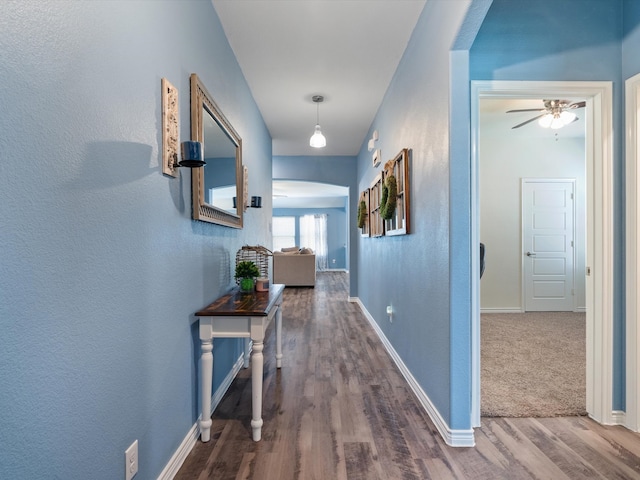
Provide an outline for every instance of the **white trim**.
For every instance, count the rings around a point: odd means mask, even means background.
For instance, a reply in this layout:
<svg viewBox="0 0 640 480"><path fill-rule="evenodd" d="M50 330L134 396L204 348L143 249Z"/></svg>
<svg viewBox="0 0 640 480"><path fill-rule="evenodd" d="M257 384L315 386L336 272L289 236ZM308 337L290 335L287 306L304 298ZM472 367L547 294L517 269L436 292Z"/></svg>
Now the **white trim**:
<svg viewBox="0 0 640 480"><path fill-rule="evenodd" d="M638 377L640 373L640 357L638 353L640 345L638 322L640 305L637 299L640 292L640 270L638 266L640 251L640 237L638 233L640 226L640 197L638 193L640 186L640 170L637 165L640 158L640 145L638 137L638 130L640 126L640 120L638 113L640 106L640 73L626 80L625 85L626 139L626 256L625 262L626 268L626 427L634 431L640 431L640 397Z"/></svg>
<svg viewBox="0 0 640 480"><path fill-rule="evenodd" d="M158 477L158 480L172 480L175 476L192 450L200 436L200 429L199 427L201 416L200 414L195 423L188 432L182 442ZM212 397L211 404L211 416L222 399L235 378L244 365L244 353L238 359Z"/></svg>
<svg viewBox="0 0 640 480"><path fill-rule="evenodd" d="M447 445L454 447L471 447L475 446L474 433L473 429L465 430L453 430L448 426L446 422L400 357L386 337L374 319L361 302L359 298L350 297L349 301L357 304L382 342L385 348L397 366L412 390L427 413L433 422Z"/></svg>
<svg viewBox="0 0 640 480"><path fill-rule="evenodd" d="M627 415L625 411L614 410L613 412L612 410L612 424L617 425L626 426L627 424Z"/></svg>
<svg viewBox="0 0 640 480"><path fill-rule="evenodd" d="M593 82L489 81L471 81L471 128L472 154L471 165L472 239L476 238L479 227L478 209L479 105L480 98L561 98L586 100L587 212L587 264L591 270L591 276L586 276L587 307L587 410L592 418L601 423L613 423L614 417L612 409L613 389L612 375L613 365L612 327L613 323L613 140L612 113L612 82ZM479 280L474 276L472 280L472 329L472 376L476 376L480 361L479 306ZM472 378L472 409L480 405L480 378ZM471 262L476 265L479 261L479 252L473 247Z"/></svg>
<svg viewBox="0 0 640 480"><path fill-rule="evenodd" d="M178 472L181 467L196 443L200 435L199 422L198 420L191 428L185 437L182 442L158 477L158 480L172 480Z"/></svg>
<svg viewBox="0 0 640 480"><path fill-rule="evenodd" d="M523 313L525 312L519 307L500 307L498 308L481 308L480 311L481 315L483 313L489 314L498 313L518 314Z"/></svg>

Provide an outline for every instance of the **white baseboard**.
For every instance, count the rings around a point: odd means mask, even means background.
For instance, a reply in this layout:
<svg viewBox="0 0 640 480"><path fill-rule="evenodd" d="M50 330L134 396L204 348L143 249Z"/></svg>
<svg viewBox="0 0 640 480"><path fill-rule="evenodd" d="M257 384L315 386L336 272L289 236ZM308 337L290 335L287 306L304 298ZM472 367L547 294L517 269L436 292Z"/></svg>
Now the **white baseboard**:
<svg viewBox="0 0 640 480"><path fill-rule="evenodd" d="M172 480L175 476L200 437L200 422L202 415L199 415L197 421L191 428L185 437L182 442L158 477L158 480ZM244 355L241 355L214 394L211 401L211 416L238 373L242 368L244 364Z"/></svg>
<svg viewBox="0 0 640 480"><path fill-rule="evenodd" d="M613 410L611 416L612 424L615 425L619 425L626 426L626 415L625 411Z"/></svg>
<svg viewBox="0 0 640 480"><path fill-rule="evenodd" d="M523 313L523 310L519 307L502 307L498 308L481 308L480 311L481 314L486 313L486 314L495 313Z"/></svg>
<svg viewBox="0 0 640 480"><path fill-rule="evenodd" d="M365 316L379 337L389 354L396 364L423 407L435 425L445 442L452 447L473 447L475 444L473 429L465 430L452 430L445 421L405 364L386 337L374 319L357 297L349 297L349 302L357 303Z"/></svg>
<svg viewBox="0 0 640 480"><path fill-rule="evenodd" d="M195 445L200 435L199 422L200 416L198 421L193 425L172 457L158 477L158 480L172 480L175 476L184 462Z"/></svg>
<svg viewBox="0 0 640 480"><path fill-rule="evenodd" d="M526 313L519 307L502 307L498 308L481 308L480 311L481 314L502 313L507 313L511 314L516 313ZM586 313L586 307L576 307L573 311L577 313Z"/></svg>

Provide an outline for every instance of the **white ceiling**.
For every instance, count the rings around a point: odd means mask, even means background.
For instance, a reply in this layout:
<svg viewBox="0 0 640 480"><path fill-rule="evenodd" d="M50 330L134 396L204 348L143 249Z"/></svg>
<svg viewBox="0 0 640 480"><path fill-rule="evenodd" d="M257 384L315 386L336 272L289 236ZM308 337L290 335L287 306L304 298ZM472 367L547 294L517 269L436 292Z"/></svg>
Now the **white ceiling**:
<svg viewBox="0 0 640 480"><path fill-rule="evenodd" d="M228 39L272 137L274 155L356 155L360 149L425 3L425 0L212 0ZM542 108L543 99L483 99L480 103L480 118L484 129L496 130L499 134L537 136L584 136L584 109L575 110L580 120L560 130L543 129L534 122L513 131L511 127L535 116L537 112L505 113L509 109ZM303 208L343 206L347 188L308 182L273 182L274 208ZM326 98L320 106L320 123L327 140L327 148L313 149L308 143L316 121L316 106L310 98L318 93Z"/></svg>
<svg viewBox="0 0 640 480"><path fill-rule="evenodd" d="M361 147L426 0L212 0L228 39L273 139L273 155L356 155ZM310 98L318 93L326 98L319 108L320 123L328 145L321 149L311 148L308 143L316 122L316 106Z"/></svg>

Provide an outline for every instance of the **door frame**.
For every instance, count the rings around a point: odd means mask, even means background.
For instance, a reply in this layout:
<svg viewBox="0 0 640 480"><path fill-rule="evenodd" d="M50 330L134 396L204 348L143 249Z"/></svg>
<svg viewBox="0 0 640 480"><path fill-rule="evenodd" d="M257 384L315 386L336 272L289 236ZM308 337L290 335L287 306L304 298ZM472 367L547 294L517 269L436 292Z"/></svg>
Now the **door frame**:
<svg viewBox="0 0 640 480"><path fill-rule="evenodd" d="M640 385L638 377L640 373L640 328L639 324L640 304L638 297L640 290L640 269L638 263L640 259L640 236L638 232L640 225L640 196L638 192L640 185L640 170L637 164L640 158L640 143L639 138L640 120L639 116L640 102L640 73L625 80L626 148L625 158L626 168L626 347L626 399L625 426L634 431L640 431Z"/></svg>
<svg viewBox="0 0 640 480"><path fill-rule="evenodd" d="M526 260L524 256L525 246L525 220L524 215L525 211L524 198L524 187L526 183L570 183L572 187L572 241L574 244L571 254L572 258L572 266L571 273L572 291L575 291L576 267L576 250L575 246L576 230L576 201L575 197L576 183L576 178L552 178L530 177L523 177L521 180L521 217L520 221L521 231L521 253L521 312L525 312L527 301L526 295L527 291L526 286L526 271L525 264ZM572 295L572 311L576 312L576 296Z"/></svg>
<svg viewBox="0 0 640 480"><path fill-rule="evenodd" d="M580 98L586 101L586 123L585 138L587 198L587 233L586 264L591 273L586 278L586 407L589 416L598 422L607 424L620 423L620 418L612 410L613 388L613 340L612 336L613 310L613 165L612 82L606 81L591 82L573 81L562 82L528 81L471 81L471 240L473 247L479 243L479 103L481 98ZM471 296L472 386L471 417L473 426L480 426L480 348L479 249L474 247L471 251Z"/></svg>

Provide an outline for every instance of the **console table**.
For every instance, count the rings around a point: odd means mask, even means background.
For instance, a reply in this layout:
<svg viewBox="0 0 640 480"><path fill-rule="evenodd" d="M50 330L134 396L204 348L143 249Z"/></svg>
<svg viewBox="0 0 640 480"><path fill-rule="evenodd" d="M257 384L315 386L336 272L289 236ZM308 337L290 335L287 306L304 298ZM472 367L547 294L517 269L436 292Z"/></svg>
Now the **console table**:
<svg viewBox="0 0 640 480"><path fill-rule="evenodd" d="M244 367L248 367L249 361L250 341L254 341L251 355L252 405L252 419L251 424L253 441L261 440L262 418L262 385L264 360L263 353L265 332L272 319L276 317L276 366L280 369L282 360L281 329L282 322L281 309L284 285L274 283L267 292L242 292L236 288L195 314L199 319L199 334L201 342L200 375L201 410L202 414L200 424L202 442L210 441L211 419L211 405L213 362L213 338L244 338Z"/></svg>

